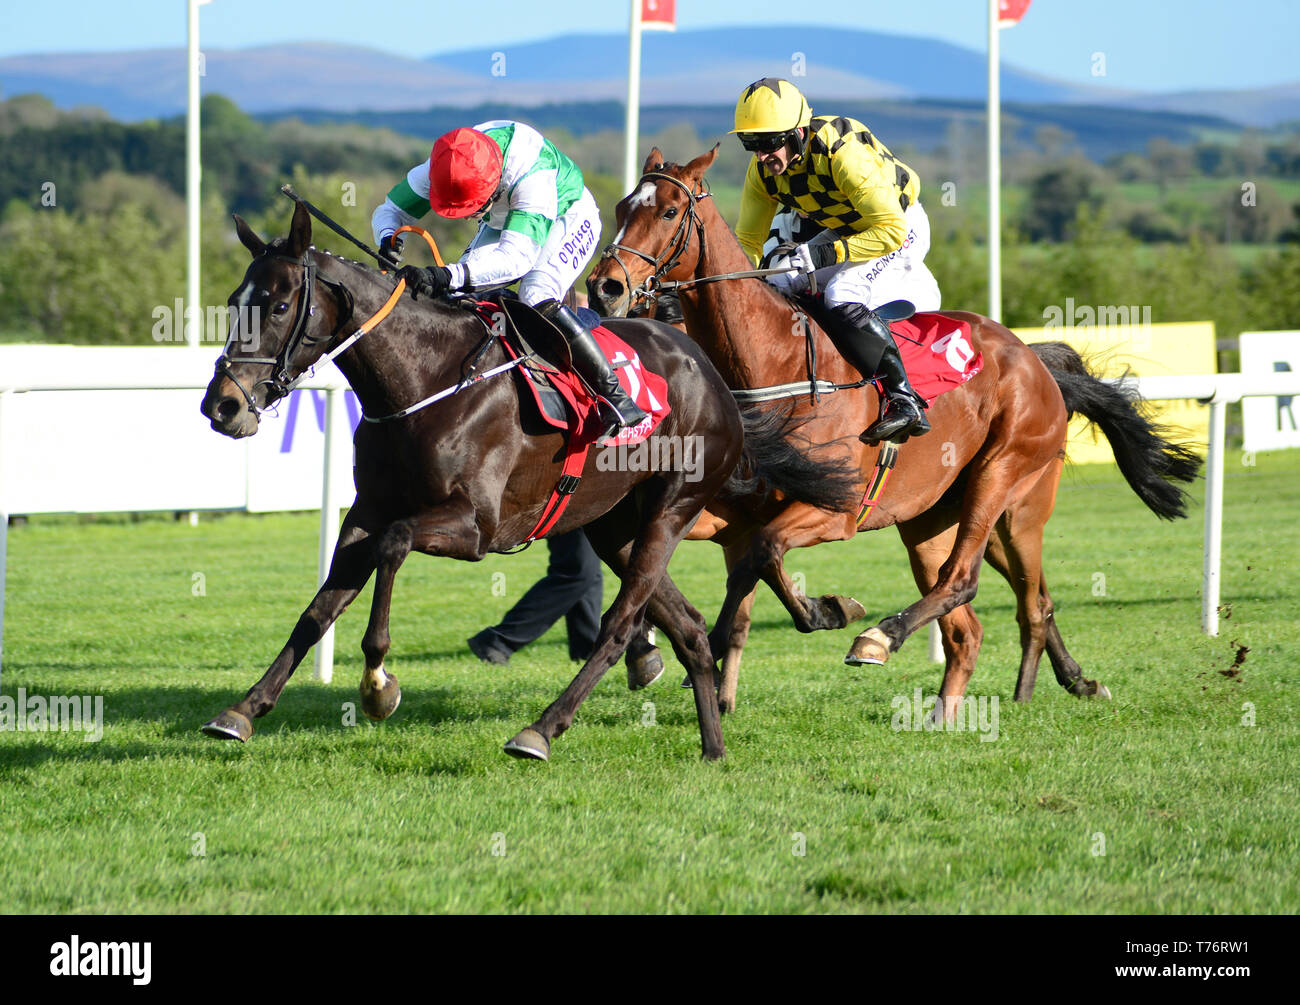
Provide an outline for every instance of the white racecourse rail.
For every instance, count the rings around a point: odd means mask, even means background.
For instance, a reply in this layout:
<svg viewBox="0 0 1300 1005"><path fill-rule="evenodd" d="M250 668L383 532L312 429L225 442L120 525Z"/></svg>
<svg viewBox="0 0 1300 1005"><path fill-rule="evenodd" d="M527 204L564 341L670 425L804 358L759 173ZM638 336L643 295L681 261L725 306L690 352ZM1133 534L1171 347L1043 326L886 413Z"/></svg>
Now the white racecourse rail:
<svg viewBox="0 0 1300 1005"><path fill-rule="evenodd" d="M359 420L359 406L341 374L333 367L307 380L272 414L264 415L256 436L235 442L212 431L199 411L200 393L210 381L218 347L96 348L57 346L0 346L0 660L3 654L3 624L8 515L59 512L244 510L260 511L321 509L319 579L323 581L338 534L340 512L352 500L350 433ZM331 630L315 648L316 677L328 681L332 676L333 635Z"/></svg>
<svg viewBox="0 0 1300 1005"><path fill-rule="evenodd" d="M323 581L337 537L341 510L352 496L350 455L343 429L351 430L358 418L354 398L344 415L346 383L335 369L305 380L292 400L281 405L280 417L266 416L257 436L234 442L213 433L198 413L198 391L208 386L216 353L207 349L36 347L0 347L0 659L3 653L4 585L8 516L15 513L230 509L256 511L320 508L319 579ZM1226 405L1246 397L1300 395L1300 373L1130 377L1124 381L1149 400L1197 399L1210 406L1203 576L1202 628L1209 635L1218 635L1225 416ZM316 676L326 682L332 678L333 632L316 646Z"/></svg>

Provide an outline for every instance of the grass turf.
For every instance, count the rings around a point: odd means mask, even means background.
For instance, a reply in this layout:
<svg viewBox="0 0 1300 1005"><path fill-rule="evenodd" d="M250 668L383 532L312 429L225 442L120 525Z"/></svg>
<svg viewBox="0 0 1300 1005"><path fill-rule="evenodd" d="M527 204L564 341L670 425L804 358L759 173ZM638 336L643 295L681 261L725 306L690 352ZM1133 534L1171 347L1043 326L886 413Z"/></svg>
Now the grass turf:
<svg viewBox="0 0 1300 1005"><path fill-rule="evenodd" d="M1220 637L1199 633L1201 487L1189 520L1167 525L1150 516L1111 468L1068 468L1046 542L1046 571L1065 641L1086 672L1111 687L1113 703L1078 702L1056 686L1046 659L1032 704L1011 703L1019 650L1011 591L988 569L976 605L987 632L970 696L999 699L995 742L974 733L900 730L895 708L939 682L921 632L883 668L848 668L840 662L854 630L799 636L771 594L761 591L741 678L740 709L723 721L728 760L702 764L693 706L676 663L650 691L627 692L619 665L601 682L545 764L507 759L500 744L535 718L573 676L561 625L499 670L470 657L463 640L498 617L544 569L545 549L470 564L412 556L397 578L389 667L403 682L404 703L390 721L374 726L354 711L369 590L339 622L334 684L311 682L309 657L247 746L203 738L197 726L243 694L274 656L315 587L316 515L204 517L198 528L165 520L39 518L10 530L3 694L103 695L105 731L98 743L74 733L0 732L0 886L9 912L1291 912L1300 901L1297 712L1300 456L1282 452L1229 459ZM911 602L915 593L897 534L890 530L788 556L810 593L851 592L877 619ZM710 619L721 599L721 551L711 544L685 544L673 562L673 577Z"/></svg>

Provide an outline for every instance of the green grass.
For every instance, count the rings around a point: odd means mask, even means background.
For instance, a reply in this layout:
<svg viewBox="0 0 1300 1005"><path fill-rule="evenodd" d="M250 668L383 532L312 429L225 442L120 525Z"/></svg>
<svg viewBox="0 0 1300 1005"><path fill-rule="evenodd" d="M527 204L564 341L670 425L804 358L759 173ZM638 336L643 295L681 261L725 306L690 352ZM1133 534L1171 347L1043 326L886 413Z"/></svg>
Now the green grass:
<svg viewBox="0 0 1300 1005"><path fill-rule="evenodd" d="M314 590L316 515L205 517L200 524L37 518L10 531L3 693L104 695L105 736L92 744L73 734L0 732L0 883L7 912L1291 912L1300 901L1300 799L1297 792L1300 635L1294 616L1300 594L1300 455L1277 452L1227 466L1222 635L1199 633L1201 487L1189 521L1160 524L1107 467L1068 469L1048 533L1046 566L1065 640L1086 671L1115 692L1109 705L1067 697L1045 664L1031 705L1011 703L1019 648L1010 591L988 570L977 605L987 633L971 696L999 696L998 737L892 730L892 699L939 683L921 632L883 668L848 668L840 662L853 630L799 636L769 593L760 593L736 714L724 719L728 760L702 764L692 703L676 666L650 691L628 693L620 665L597 688L546 764L509 760L500 744L534 718L573 676L560 627L499 671L469 657L463 639L498 616L543 570L544 549L472 564L413 557L398 576L389 665L404 684L404 704L387 724L344 726L345 703L355 702L368 592L340 622L334 684L311 683L309 659L247 746L206 739L197 728L258 678ZM851 591L879 617L914 599L898 536L892 530L789 556L811 592ZM695 543L679 550L673 576L711 618L721 597L719 548ZM1225 676L1240 645L1250 648L1236 677Z"/></svg>

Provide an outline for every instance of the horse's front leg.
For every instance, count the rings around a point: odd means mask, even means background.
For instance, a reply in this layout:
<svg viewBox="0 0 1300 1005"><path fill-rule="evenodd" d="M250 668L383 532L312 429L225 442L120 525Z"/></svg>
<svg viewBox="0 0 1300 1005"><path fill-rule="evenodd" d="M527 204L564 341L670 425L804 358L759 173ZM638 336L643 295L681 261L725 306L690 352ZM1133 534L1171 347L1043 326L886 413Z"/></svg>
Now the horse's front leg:
<svg viewBox="0 0 1300 1005"><path fill-rule="evenodd" d="M689 504L648 508L634 542L624 545L618 539L627 535L619 525L629 508L618 507L587 528L590 541L603 560L620 575L622 581L617 596L603 618L595 652L566 689L532 725L507 742L505 751L515 757L549 760L551 741L568 730L580 705L608 669L626 649L634 632L644 623L646 609L662 582L666 591L675 590L666 574L669 559L695 514L681 512ZM703 621L693 608L685 607L698 623L681 625L669 624L680 615L671 612L668 605L660 604L654 614L665 619L664 627L690 638L689 644L681 645L673 638L678 657L686 662L694 686L704 759L717 760L725 754L715 693L711 686L712 668Z"/></svg>
<svg viewBox="0 0 1300 1005"><path fill-rule="evenodd" d="M354 504L344 521L326 580L299 619L288 641L261 679L251 688L240 702L228 708L202 727L203 732L212 737L247 741L253 733L251 720L265 715L273 709L285 685L305 655L342 613L365 585L375 567L374 547L365 513Z"/></svg>
<svg viewBox="0 0 1300 1005"><path fill-rule="evenodd" d="M364 714L372 720L381 721L389 717L400 704L401 691L396 677L385 669L385 659L391 644L389 625L393 586L397 572L412 550L462 559L478 559L479 530L475 518L475 511L466 498L454 497L452 501L433 510L391 523L379 537L376 547L376 579L369 624L362 641L365 668L360 684L361 707Z"/></svg>

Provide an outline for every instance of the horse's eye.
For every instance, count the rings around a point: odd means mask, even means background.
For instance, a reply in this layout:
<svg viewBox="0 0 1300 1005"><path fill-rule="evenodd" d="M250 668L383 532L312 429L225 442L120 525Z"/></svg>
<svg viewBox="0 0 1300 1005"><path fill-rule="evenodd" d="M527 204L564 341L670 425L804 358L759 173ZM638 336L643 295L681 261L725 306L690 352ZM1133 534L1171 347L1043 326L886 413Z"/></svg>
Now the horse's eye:
<svg viewBox="0 0 1300 1005"><path fill-rule="evenodd" d="M277 315L283 314L288 310L289 304L286 302L278 302L273 309L273 313Z"/></svg>
<svg viewBox="0 0 1300 1005"><path fill-rule="evenodd" d="M663 216L664 220L669 220L674 219L678 212L677 208L673 207L668 210Z"/></svg>

